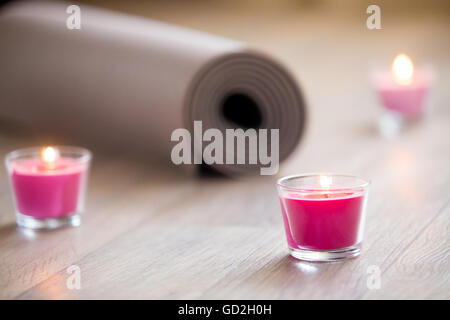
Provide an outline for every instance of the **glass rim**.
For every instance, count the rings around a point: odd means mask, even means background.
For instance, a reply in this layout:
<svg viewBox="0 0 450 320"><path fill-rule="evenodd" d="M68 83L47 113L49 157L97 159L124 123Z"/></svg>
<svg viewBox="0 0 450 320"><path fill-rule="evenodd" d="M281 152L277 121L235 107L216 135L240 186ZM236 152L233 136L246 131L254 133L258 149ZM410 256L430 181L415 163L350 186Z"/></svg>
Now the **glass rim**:
<svg viewBox="0 0 450 320"><path fill-rule="evenodd" d="M277 180L276 184L278 188L285 190L299 192L301 193L318 194L328 193L327 194L339 193L343 191L357 191L366 190L371 183L371 181L357 176L346 174L340 174L325 172L320 173L312 173L298 174L286 176L281 178ZM357 180L361 182L350 186L341 186L337 189L312 189L313 185L307 186L289 186L284 183L287 181L297 179L315 177L319 177L322 176L334 177L349 178Z"/></svg>
<svg viewBox="0 0 450 320"><path fill-rule="evenodd" d="M76 155L80 157L73 157L80 163L89 163L92 158L92 152L86 148L74 146L60 145L48 145L57 149L62 154L67 153L71 153ZM5 162L7 165L10 161L23 156L35 156L40 157L41 152L44 147L30 147L18 149L10 152L5 155Z"/></svg>

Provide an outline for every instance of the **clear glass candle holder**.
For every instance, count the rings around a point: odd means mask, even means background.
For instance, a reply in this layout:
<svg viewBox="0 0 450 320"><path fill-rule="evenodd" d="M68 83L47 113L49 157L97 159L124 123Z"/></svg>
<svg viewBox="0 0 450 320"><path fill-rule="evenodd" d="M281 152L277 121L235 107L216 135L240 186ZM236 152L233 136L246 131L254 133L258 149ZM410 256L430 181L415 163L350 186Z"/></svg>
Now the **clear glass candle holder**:
<svg viewBox="0 0 450 320"><path fill-rule="evenodd" d="M435 71L431 65L419 65L415 66L411 59L406 54L400 54L395 57L389 69L389 62L372 64L370 78L372 85L380 103L381 109L380 117L378 121L378 128L381 134L389 138L397 136L402 131L421 122L430 111L429 100L430 93L436 78Z"/></svg>
<svg viewBox="0 0 450 320"><path fill-rule="evenodd" d="M288 247L291 255L298 259L310 261L336 261L358 256L360 252L362 243L369 186L369 181L356 177L347 175L325 174L305 174L285 177L278 180L277 185L281 206Z"/></svg>
<svg viewBox="0 0 450 320"><path fill-rule="evenodd" d="M91 159L91 152L83 148L64 146L56 146L44 148L37 147L17 150L6 155L5 160L10 182L13 198L15 211L18 225L22 227L34 229L53 229L65 226L78 226L81 222L81 215L84 211L84 207L89 168Z"/></svg>

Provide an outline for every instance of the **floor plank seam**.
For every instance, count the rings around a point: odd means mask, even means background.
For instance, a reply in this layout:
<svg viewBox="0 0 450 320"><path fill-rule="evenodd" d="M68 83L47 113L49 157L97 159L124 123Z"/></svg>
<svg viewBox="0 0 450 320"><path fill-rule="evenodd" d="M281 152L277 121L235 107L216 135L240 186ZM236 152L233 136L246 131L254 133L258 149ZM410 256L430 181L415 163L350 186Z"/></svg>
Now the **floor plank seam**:
<svg viewBox="0 0 450 320"><path fill-rule="evenodd" d="M417 233L413 238L407 245L403 251L381 272L381 276L387 273L388 271L404 254L425 231L439 216L445 212L445 210L450 204L450 199L448 199L446 203L438 210L438 213L433 216ZM364 297L371 291L367 290L362 296L357 299L364 299Z"/></svg>
<svg viewBox="0 0 450 320"><path fill-rule="evenodd" d="M259 250L265 246L268 243L277 237L275 234L274 237L270 239L265 243L256 248L249 253L245 258L245 259L236 264L236 266L229 271L222 277L216 281L211 285L205 289L204 291L199 297L201 300L204 295L206 291L207 292L211 289L218 283L224 279L240 266L240 265L246 261ZM260 269L264 268L266 265L270 263L270 261L264 263L262 267ZM207 297L204 299L208 299Z"/></svg>
<svg viewBox="0 0 450 320"><path fill-rule="evenodd" d="M17 300L28 292L39 286L58 274L62 273L66 269L65 267L55 272L51 275L45 279L39 282L17 295L11 298L12 299ZM114 241L118 237L114 237L103 244L99 247L87 253L78 259L72 262L71 264L76 264L80 262L87 257L96 252L107 246ZM133 232L137 228L144 222L153 217L147 217L141 221L137 222L135 226L127 230L120 234L120 236L125 235L128 233ZM172 210L178 206L183 204L176 202L176 204L171 203L162 205L160 209L154 211L156 212L162 210ZM180 203L181 201L183 199L180 199Z"/></svg>

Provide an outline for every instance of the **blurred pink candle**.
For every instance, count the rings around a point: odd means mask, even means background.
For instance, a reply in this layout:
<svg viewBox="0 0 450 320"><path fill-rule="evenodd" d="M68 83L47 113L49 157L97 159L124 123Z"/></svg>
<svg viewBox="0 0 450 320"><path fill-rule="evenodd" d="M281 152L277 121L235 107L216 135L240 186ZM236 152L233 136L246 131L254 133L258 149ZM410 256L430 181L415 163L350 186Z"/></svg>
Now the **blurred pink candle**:
<svg viewBox="0 0 450 320"><path fill-rule="evenodd" d="M91 155L88 150L74 147L48 147L43 149L37 148L32 148L17 150L12 152L6 156L6 163L13 193L18 225L35 229L51 229L66 225L80 225L80 215L83 211L87 177Z"/></svg>
<svg viewBox="0 0 450 320"><path fill-rule="evenodd" d="M410 58L403 54L399 54L394 60L391 71L378 72L374 74L373 80L375 89L383 106L388 110L406 118L417 118L423 115L425 108L425 101L432 83L432 76L429 71L422 69L415 70L412 62Z"/></svg>
<svg viewBox="0 0 450 320"><path fill-rule="evenodd" d="M59 217L74 213L76 210L81 184L82 172L86 169L79 165L74 160L65 158L60 158L54 161L54 168L48 169L39 159L23 160L13 164L13 172L11 178L18 209L20 213L38 218L52 218Z"/></svg>

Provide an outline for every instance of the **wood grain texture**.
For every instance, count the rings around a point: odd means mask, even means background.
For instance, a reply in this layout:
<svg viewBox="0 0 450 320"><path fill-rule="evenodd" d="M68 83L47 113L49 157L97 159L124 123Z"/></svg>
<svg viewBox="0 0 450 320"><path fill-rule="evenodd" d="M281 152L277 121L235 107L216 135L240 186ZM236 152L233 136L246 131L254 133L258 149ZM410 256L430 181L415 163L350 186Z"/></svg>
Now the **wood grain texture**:
<svg viewBox="0 0 450 320"><path fill-rule="evenodd" d="M190 177L176 171L170 173L124 157L112 157L96 151L90 181L86 215L80 227L49 232L30 233L16 227L5 170L0 173L0 299L105 299L109 298L158 299L252 299L399 299L449 299L450 183L450 117L448 84L450 80L450 69L448 33L450 21L447 17L421 17L421 24L412 15L398 19L387 13L382 31L368 31L363 20L364 12L333 13L326 10L310 10L299 8L292 10L243 11L205 6L202 11L181 3L176 7L150 3L143 7L137 4L125 8L130 12L247 41L261 47L286 62L301 83L308 101L309 112L307 133L295 154L284 163L278 175L273 177L245 177L238 179ZM276 178L289 174L318 171L349 173L369 178L372 182L369 198L365 237L361 256L343 263L319 264L301 262L288 256L275 184ZM379 108L368 79L371 60L389 61L395 54L404 51L420 62L432 62L440 75L430 98L431 112L423 122L410 128L394 139L382 138L376 130ZM35 143L32 138L2 123L0 133L0 154ZM82 290L67 290L67 267L77 264L81 269ZM373 291L367 287L367 267L377 265L381 271L381 288ZM120 2L114 0L110 6L121 9Z"/></svg>

